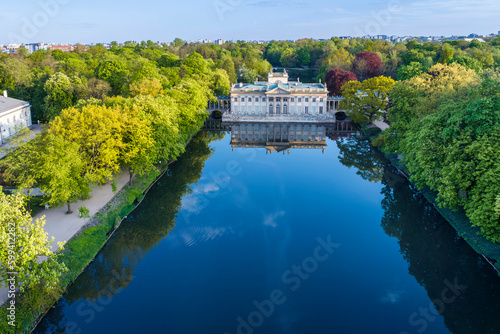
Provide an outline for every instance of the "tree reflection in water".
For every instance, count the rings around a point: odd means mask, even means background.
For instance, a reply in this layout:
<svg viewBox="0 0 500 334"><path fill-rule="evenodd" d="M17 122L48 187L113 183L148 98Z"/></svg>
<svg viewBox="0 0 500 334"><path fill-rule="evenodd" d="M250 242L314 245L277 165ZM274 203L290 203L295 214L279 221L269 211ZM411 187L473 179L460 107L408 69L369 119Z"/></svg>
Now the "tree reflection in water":
<svg viewBox="0 0 500 334"><path fill-rule="evenodd" d="M353 136L337 142L340 152L339 161L346 166L358 168L358 173L363 179L377 182L382 181L384 198L382 202L384 213L381 224L387 234L398 239L402 255L409 264L409 272L426 290L428 295L442 315L447 328L454 334L487 333L500 333L500 280L493 269L467 244L414 186L407 181L384 157L381 152L371 147L370 141L359 136ZM446 281L468 287L455 299L451 289L446 290L445 295L448 303L443 303L443 292L447 288ZM409 323L407 331L416 333L424 327L419 325L412 327ZM424 319L420 316L414 319Z"/></svg>
<svg viewBox="0 0 500 334"><path fill-rule="evenodd" d="M202 131L195 136L187 147L185 153L174 163L170 166L168 171L150 190L147 195L148 200L144 202L125 219L119 228L94 260L68 289L64 296L47 315L34 332L44 333L48 332L57 333L62 333L71 329L71 323L65 320L63 312L65 306L75 303L94 303L99 300L103 305L117 293L128 286L132 279L137 262L172 231L175 226L175 220L181 206L181 198L191 192L190 184L197 183L201 176L206 161L213 153L213 149L209 145L212 141L222 139L226 132L210 131Z"/></svg>
<svg viewBox="0 0 500 334"><path fill-rule="evenodd" d="M354 167L358 170L356 173L366 180L373 182L378 182L383 179L385 159L382 153L371 146L369 141L364 139L359 135L354 135L337 141L337 145L340 151L339 161L344 165L350 168Z"/></svg>

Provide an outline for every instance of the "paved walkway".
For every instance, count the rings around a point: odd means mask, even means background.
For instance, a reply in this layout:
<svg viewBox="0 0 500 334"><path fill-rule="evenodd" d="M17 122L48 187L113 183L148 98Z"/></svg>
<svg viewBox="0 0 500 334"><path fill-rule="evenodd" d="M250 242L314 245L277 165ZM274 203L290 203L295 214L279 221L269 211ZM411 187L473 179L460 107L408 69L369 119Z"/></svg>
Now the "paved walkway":
<svg viewBox="0 0 500 334"><path fill-rule="evenodd" d="M12 146L11 144L10 144L8 139L4 139L3 143L0 143L0 159L4 157L5 157L6 153L5 151L13 147ZM35 124L30 127L30 128L32 135L30 139L32 139L41 132L41 124Z"/></svg>
<svg viewBox="0 0 500 334"><path fill-rule="evenodd" d="M386 123L382 121L375 121L373 122L372 122L375 126L379 128L383 131L389 127L390 126Z"/></svg>
<svg viewBox="0 0 500 334"><path fill-rule="evenodd" d="M99 186L94 189L91 194L92 197L88 200L78 202L70 205L73 213L68 215L66 214L67 206L42 211L35 215L34 219L40 218L44 215L46 223L44 228L47 233L49 238L54 237L53 250L57 250L57 242L67 241L77 233L86 223L83 218L78 218L79 213L78 208L84 205L89 209L89 215L93 216L113 198L115 194L112 191L111 183L106 185ZM117 187L119 191L129 181L129 171L125 171L116 176ZM0 306L8 299L6 288L0 288Z"/></svg>

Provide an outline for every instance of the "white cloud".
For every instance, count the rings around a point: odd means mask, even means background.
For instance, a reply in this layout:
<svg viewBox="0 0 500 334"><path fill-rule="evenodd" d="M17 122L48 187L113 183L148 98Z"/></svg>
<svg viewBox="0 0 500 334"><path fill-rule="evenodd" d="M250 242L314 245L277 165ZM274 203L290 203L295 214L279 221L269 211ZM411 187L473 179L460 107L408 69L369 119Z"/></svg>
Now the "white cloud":
<svg viewBox="0 0 500 334"><path fill-rule="evenodd" d="M285 215L285 212L283 211L278 211L272 214L264 215L264 220L263 224L267 226L276 227L277 225L277 219Z"/></svg>
<svg viewBox="0 0 500 334"><path fill-rule="evenodd" d="M385 295L380 298L380 301L385 304L394 304L398 303L403 293L403 291L395 290L387 290Z"/></svg>

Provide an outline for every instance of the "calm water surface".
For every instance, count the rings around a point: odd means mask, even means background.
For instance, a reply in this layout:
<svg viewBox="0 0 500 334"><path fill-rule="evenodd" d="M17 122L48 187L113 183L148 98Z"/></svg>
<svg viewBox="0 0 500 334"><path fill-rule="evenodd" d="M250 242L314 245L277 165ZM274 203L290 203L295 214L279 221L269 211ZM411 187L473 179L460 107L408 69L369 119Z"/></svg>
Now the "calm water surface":
<svg viewBox="0 0 500 334"><path fill-rule="evenodd" d="M126 220L93 262L37 327L35 333L310 333L381 333L385 334L442 333L500 333L500 280L489 266L471 249L410 184L387 165L386 161L364 140L355 136L335 141L327 139L325 153L320 149L293 149L289 152L266 154L266 148L231 148L229 133L203 132L193 140L184 154L149 192L145 200Z"/></svg>

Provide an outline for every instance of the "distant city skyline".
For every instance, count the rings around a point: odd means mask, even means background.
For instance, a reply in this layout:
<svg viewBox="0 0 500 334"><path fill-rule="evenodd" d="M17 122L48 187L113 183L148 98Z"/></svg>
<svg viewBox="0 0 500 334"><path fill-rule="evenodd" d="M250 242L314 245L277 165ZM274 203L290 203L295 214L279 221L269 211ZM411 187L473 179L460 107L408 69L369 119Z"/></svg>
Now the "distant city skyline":
<svg viewBox="0 0 500 334"><path fill-rule="evenodd" d="M300 0L214 0L204 1L196 0L181 2L151 0L147 1L102 1L90 0L83 2L68 0L20 0L3 4L0 14L0 43L30 43L34 42L87 43L135 40L171 41L177 37L185 40L214 39L235 40L294 40L302 38L326 39L335 36L390 35L405 36L442 36L499 33L500 2L496 0L436 0L393 0L378 2L370 0L352 0L348 2L318 0L311 2Z"/></svg>

